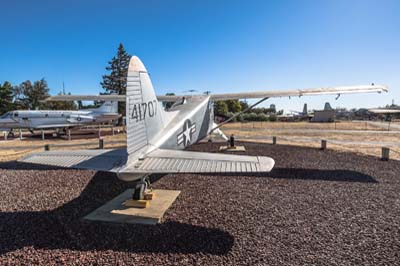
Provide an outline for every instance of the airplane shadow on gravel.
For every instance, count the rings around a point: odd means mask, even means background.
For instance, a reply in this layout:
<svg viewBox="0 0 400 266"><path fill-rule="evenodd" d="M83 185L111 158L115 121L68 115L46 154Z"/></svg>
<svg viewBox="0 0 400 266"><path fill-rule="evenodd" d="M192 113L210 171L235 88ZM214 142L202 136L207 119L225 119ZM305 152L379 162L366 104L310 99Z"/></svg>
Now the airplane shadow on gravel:
<svg viewBox="0 0 400 266"><path fill-rule="evenodd" d="M375 178L369 175L359 172L351 170L336 170L314 169L290 168L274 168L268 175L269 177L276 178L294 179L311 180L337 181L348 182L376 183L378 183Z"/></svg>
<svg viewBox="0 0 400 266"><path fill-rule="evenodd" d="M50 211L0 212L0 255L23 247L32 246L38 249L68 249L84 251L99 250L109 250L126 252L147 253L205 253L217 255L227 254L232 248L235 238L229 233L219 229L202 227L173 221L167 221L156 226L148 225L137 225L102 223L85 221L81 218L115 197L127 189L133 187L132 183L119 181L115 176L111 178L109 173L97 172L82 192L79 197L56 209ZM353 182L378 183L373 177L356 171L344 170L302 169L292 168L276 168L268 174L255 174L256 177L285 178L289 179L318 180ZM25 170L39 170L60 169L62 168L9 162L0 164L0 169ZM152 182L158 180L163 175L152 175Z"/></svg>
<svg viewBox="0 0 400 266"><path fill-rule="evenodd" d="M306 180L316 180L326 181L349 182L374 183L379 183L374 177L360 172L349 170L339 170L317 169L288 168L273 168L272 172L266 173L218 173L218 175L223 176L250 176L266 178L275 178L290 179L297 180L295 179ZM203 173L200 175L211 175L208 173Z"/></svg>
<svg viewBox="0 0 400 266"><path fill-rule="evenodd" d="M224 255L230 251L234 242L234 237L229 233L219 229L199 226L173 221L169 221L156 225L145 225L117 224L85 221L82 217L115 197L127 189L132 187L132 183L118 181L116 177L111 178L107 173L98 172L94 176L79 197L56 209L48 211L0 212L0 255L23 247L32 246L36 249L67 249L83 251L102 250L143 253L206 253L216 255ZM5 164L0 164L0 168L9 168Z"/></svg>

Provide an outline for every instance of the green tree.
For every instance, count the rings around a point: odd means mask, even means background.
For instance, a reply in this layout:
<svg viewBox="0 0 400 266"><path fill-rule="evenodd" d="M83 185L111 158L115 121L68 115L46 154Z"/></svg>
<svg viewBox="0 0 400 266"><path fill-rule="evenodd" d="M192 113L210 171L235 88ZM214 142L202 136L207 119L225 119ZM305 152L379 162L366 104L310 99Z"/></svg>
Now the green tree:
<svg viewBox="0 0 400 266"><path fill-rule="evenodd" d="M28 108L32 110L39 109L41 109L46 106L46 103L42 102L45 99L50 96L49 92L50 90L45 79L40 79L42 80L35 81L33 84L32 89L31 89L24 91L24 94L27 100L28 104Z"/></svg>
<svg viewBox="0 0 400 266"><path fill-rule="evenodd" d="M13 98L15 106L16 109L21 110L25 109L29 109L29 103L27 98L25 95L26 92L31 91L33 90L33 86L31 81L27 80L18 85L13 88Z"/></svg>
<svg viewBox="0 0 400 266"><path fill-rule="evenodd" d="M249 107L248 103L244 101L240 101L241 109L242 110L244 110L248 108Z"/></svg>
<svg viewBox="0 0 400 266"><path fill-rule="evenodd" d="M10 82L5 81L2 86L0 83L0 115L7 112L12 110L13 108L13 88Z"/></svg>
<svg viewBox="0 0 400 266"><path fill-rule="evenodd" d="M228 112L228 106L225 101L216 101L214 104L214 111L215 115L226 116Z"/></svg>
<svg viewBox="0 0 400 266"><path fill-rule="evenodd" d="M228 107L229 112L236 113L240 112L242 109L242 107L239 101L240 100L226 100L226 103Z"/></svg>
<svg viewBox="0 0 400 266"><path fill-rule="evenodd" d="M100 84L105 90L104 94L113 94L124 95L126 94L127 76L129 64L131 56L126 52L121 42L118 48L117 55L112 58L108 63L109 65L105 68L110 73L103 76L103 80ZM120 102L118 106L118 110L121 114L125 115L125 103Z"/></svg>
<svg viewBox="0 0 400 266"><path fill-rule="evenodd" d="M40 109L46 106L46 103L42 102L42 101L48 97L49 97L49 89L47 83L44 79L40 79L42 80L36 81L32 84L29 80L24 82L20 85L20 89L22 90L24 97L22 101L24 104L25 108L33 110L38 109Z"/></svg>
<svg viewBox="0 0 400 266"><path fill-rule="evenodd" d="M163 102L163 104L164 108L168 110L174 103L172 102ZM164 95L169 96L175 96L175 93L167 93Z"/></svg>
<svg viewBox="0 0 400 266"><path fill-rule="evenodd" d="M54 110L77 110L78 108L78 106L73 102L75 101L53 101L55 102L50 102L46 103L46 108L48 108ZM63 95L62 91L57 94L59 95ZM71 95L71 93L68 93L68 95Z"/></svg>

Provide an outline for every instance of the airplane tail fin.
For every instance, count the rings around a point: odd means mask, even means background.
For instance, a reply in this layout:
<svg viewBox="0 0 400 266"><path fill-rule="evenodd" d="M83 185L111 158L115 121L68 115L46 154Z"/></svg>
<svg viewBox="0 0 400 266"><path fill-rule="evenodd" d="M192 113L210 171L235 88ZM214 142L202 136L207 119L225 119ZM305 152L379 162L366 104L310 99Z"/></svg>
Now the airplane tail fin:
<svg viewBox="0 0 400 266"><path fill-rule="evenodd" d="M114 113L118 113L118 101L114 100L108 100L110 101L105 101L101 106L96 109L96 111L101 112Z"/></svg>
<svg viewBox="0 0 400 266"><path fill-rule="evenodd" d="M303 107L303 114L307 114L308 112L307 107L307 103L305 103Z"/></svg>
<svg viewBox="0 0 400 266"><path fill-rule="evenodd" d="M329 102L326 102L324 108L325 111L333 110Z"/></svg>
<svg viewBox="0 0 400 266"><path fill-rule="evenodd" d="M164 120L165 112L157 100L149 75L141 60L137 56L132 56L129 65L127 78L126 101L126 118L127 140L127 150L128 154L131 154L154 142L156 136L164 127Z"/></svg>

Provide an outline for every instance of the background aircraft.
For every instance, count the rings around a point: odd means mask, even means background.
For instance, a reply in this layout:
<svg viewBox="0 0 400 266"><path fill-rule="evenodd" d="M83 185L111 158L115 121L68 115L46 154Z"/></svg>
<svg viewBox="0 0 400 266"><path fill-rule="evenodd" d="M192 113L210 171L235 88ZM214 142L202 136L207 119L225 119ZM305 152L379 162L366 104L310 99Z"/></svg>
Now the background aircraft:
<svg viewBox="0 0 400 266"><path fill-rule="evenodd" d="M263 98L248 108L250 108L271 97L297 96L367 92L387 92L387 88L381 85L311 89L305 90L252 92L206 95L166 96L158 97L166 101L175 101L174 105L167 112L163 109L156 96L148 73L142 62L134 55L129 62L126 97L127 147L123 149L53 151L31 154L19 161L23 162L114 172L121 179L126 181L143 180L151 173L225 173L248 172L268 172L274 167L274 159L263 156L249 156L183 151L182 150L204 138L216 129L213 119L213 100ZM121 96L106 95L108 99L120 99ZM68 100L71 100L71 96L67 96ZM77 100L82 99L76 96Z"/></svg>
<svg viewBox="0 0 400 266"><path fill-rule="evenodd" d="M369 112L377 114L398 114L400 113L400 109L388 108L372 108L367 110L369 111Z"/></svg>
<svg viewBox="0 0 400 266"><path fill-rule="evenodd" d="M10 131L9 135L13 136L13 129L28 129L33 133L34 130L52 129L65 129L82 125L103 123L117 120L121 116L118 112L118 101L105 101L100 107L92 109L87 109L75 111L61 110L21 110L8 112L0 117L0 129L4 131Z"/></svg>

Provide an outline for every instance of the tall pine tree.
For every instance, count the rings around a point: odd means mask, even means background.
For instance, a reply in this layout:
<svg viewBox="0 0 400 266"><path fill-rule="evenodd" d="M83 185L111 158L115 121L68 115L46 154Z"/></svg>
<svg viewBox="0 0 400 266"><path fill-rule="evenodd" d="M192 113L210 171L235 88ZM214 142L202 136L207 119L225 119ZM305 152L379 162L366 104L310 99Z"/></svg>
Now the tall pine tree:
<svg viewBox="0 0 400 266"><path fill-rule="evenodd" d="M2 115L2 114L12 110L13 108L13 89L12 84L6 81L2 86L0 83L0 115Z"/></svg>
<svg viewBox="0 0 400 266"><path fill-rule="evenodd" d="M18 106L18 109L28 109L33 110L38 109L42 109L47 105L41 101L50 96L49 93L49 89L46 81L43 77L43 79L36 81L32 84L32 82L28 80L21 83L18 87L14 88L14 92L15 102Z"/></svg>
<svg viewBox="0 0 400 266"><path fill-rule="evenodd" d="M100 85L105 89L105 94L114 94L125 95L126 93L127 76L129 63L131 57L125 50L121 42L118 48L117 55L112 58L108 63L109 64L106 68L107 71L109 71L109 74L103 75L103 80ZM120 102L118 106L119 113L125 115L125 103Z"/></svg>

